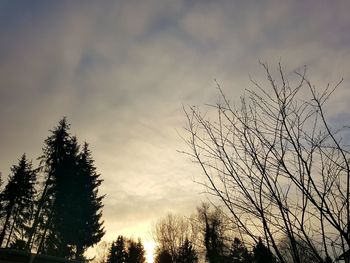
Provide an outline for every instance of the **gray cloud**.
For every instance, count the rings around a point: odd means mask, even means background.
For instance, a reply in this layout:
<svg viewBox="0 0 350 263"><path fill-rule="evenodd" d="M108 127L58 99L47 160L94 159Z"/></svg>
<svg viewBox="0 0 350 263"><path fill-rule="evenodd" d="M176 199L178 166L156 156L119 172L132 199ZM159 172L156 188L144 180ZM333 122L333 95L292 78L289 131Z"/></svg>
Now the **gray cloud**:
<svg viewBox="0 0 350 263"><path fill-rule="evenodd" d="M98 169L105 181L101 191L106 194L104 214L107 230L113 233L139 225L136 232L167 211L189 212L204 196L199 195L202 188L192 182L194 177L200 179L200 170L175 151L185 147L177 132L181 133L184 122L182 105L191 104L200 105L217 102L217 95L213 78L217 79L231 98L236 101L250 85L249 74L261 81L264 77L258 63L259 59L268 62L274 68L280 57L288 72L309 64L309 75L316 85L325 86L325 82L334 83L342 77L346 78L344 84L334 96L329 112L336 121L338 114L346 111L350 93L348 89L350 72L349 34L350 22L347 12L349 5L347 1L266 1L257 3L248 1L167 1L154 0L145 2L133 1L107 1L100 3L93 1L37 1L33 6L12 0L0 8L0 32L2 39L0 46L0 132L0 170L5 174L9 173L9 168L24 151L35 160L49 131L63 115L67 115L72 125L72 131L82 141L87 140L91 145Z"/></svg>

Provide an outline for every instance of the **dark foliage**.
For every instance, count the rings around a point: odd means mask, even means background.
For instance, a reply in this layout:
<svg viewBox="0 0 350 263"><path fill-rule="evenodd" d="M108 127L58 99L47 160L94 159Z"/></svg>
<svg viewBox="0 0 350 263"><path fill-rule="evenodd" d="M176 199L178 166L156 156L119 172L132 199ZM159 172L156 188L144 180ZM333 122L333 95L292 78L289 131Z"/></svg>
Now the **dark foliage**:
<svg viewBox="0 0 350 263"><path fill-rule="evenodd" d="M24 153L19 161L18 165L14 165L11 169L12 173L9 177L8 182L1 196L2 209L2 213L1 215L4 219L0 236L0 245L6 240L5 247L11 246L15 246L15 244L23 243L25 238L27 227L33 212L34 204L36 177L37 170L32 168L32 163L27 160Z"/></svg>
<svg viewBox="0 0 350 263"><path fill-rule="evenodd" d="M94 245L101 239L104 234L103 223L101 220L102 214L101 208L103 207L102 202L103 196L98 196L98 188L101 184L102 180L100 180L95 168L93 160L91 156L91 152L88 148L88 144L85 142L82 152L79 157L78 164L78 170L77 179L75 182L75 195L74 204L75 208L74 212L76 215L76 222L77 230L75 234L76 236L77 255L80 257L87 247Z"/></svg>
<svg viewBox="0 0 350 263"><path fill-rule="evenodd" d="M55 129L51 131L52 134L45 140L45 144L43 150L43 154L40 158L43 171L46 175L46 179L43 188L41 197L38 203L34 221L26 247L30 249L36 241L38 252L61 257L75 259L83 259L83 254L87 247L97 243L103 237L104 232L101 220L102 197L98 195L98 187L101 182L94 166L92 157L87 144L85 144L81 153L79 151L79 147L76 137L69 135L69 125L64 117Z"/></svg>
<svg viewBox="0 0 350 263"><path fill-rule="evenodd" d="M253 249L253 262L256 263L272 263L276 262L276 259L272 252L264 245L260 237L259 240L255 247Z"/></svg>
<svg viewBox="0 0 350 263"><path fill-rule="evenodd" d="M126 245L126 241L123 236L118 236L117 240L112 243L107 260L107 263L126 263L127 261L127 256Z"/></svg>
<svg viewBox="0 0 350 263"><path fill-rule="evenodd" d="M117 240L112 243L107 259L107 263L145 263L146 261L145 255L145 251L142 243L140 239L136 241L132 239L128 239L128 240L122 236L118 236Z"/></svg>
<svg viewBox="0 0 350 263"><path fill-rule="evenodd" d="M225 258L224 252L225 248L224 242L220 230L222 224L221 219L217 214L212 214L207 210L203 210L202 214L205 224L204 244L206 249L206 257L209 263L220 263L224 262Z"/></svg>
<svg viewBox="0 0 350 263"><path fill-rule="evenodd" d="M242 243L240 239L236 238L235 238L232 244L232 247L231 247L229 256L230 262L235 263L251 263L252 261L252 256L249 252L246 246Z"/></svg>
<svg viewBox="0 0 350 263"><path fill-rule="evenodd" d="M64 117L60 122L57 128L52 131L52 135L45 140L44 155L40 158L44 164L45 171L47 174L47 182L46 180L47 191L43 197L46 204L44 212L47 218L44 227L44 234L41 239L42 240L40 249L45 253L58 256L69 258L73 256L73 248L70 246L74 245L76 226L75 210L77 207L73 200L75 200L75 184L78 172L77 165L79 150L76 138L69 136L69 125Z"/></svg>
<svg viewBox="0 0 350 263"><path fill-rule="evenodd" d="M162 249L157 249L156 253L155 262L156 263L173 263L172 257L169 251Z"/></svg>
<svg viewBox="0 0 350 263"><path fill-rule="evenodd" d="M128 243L127 256L127 263L145 263L146 261L145 255L145 251L142 243L140 239L136 242L134 240L130 239Z"/></svg>
<svg viewBox="0 0 350 263"><path fill-rule="evenodd" d="M194 263L198 262L198 256L196 251L189 240L187 238L184 243L179 249L178 254L176 259L176 263Z"/></svg>

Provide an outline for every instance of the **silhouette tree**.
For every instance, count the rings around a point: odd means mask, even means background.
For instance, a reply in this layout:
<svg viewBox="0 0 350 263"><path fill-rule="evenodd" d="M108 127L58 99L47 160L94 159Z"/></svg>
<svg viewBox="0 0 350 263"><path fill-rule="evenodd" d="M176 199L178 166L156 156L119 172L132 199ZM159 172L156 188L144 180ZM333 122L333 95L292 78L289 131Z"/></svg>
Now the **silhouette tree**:
<svg viewBox="0 0 350 263"><path fill-rule="evenodd" d="M256 90L246 90L248 96L242 98L239 106L233 106L219 86L220 102L213 106L218 115L215 121L210 113L202 114L197 106L185 109L187 123L189 154L200 165L207 181L202 184L207 185L209 191L220 199L230 214L230 218L239 228L243 236L253 243L257 243L260 235L281 263L286 262L277 245L281 236L288 238L294 262L301 262L297 246L297 240L302 240L318 261L322 263L333 249L339 255L346 252L350 246L350 150L342 138L347 136L348 126L340 127L332 127L325 112L326 103L333 91L340 83L336 84L334 88L318 92L306 76L306 71L297 74L293 81L289 81L279 64L278 71L279 79L274 79L267 65L262 64L267 77L268 85L263 87L253 80Z"/></svg>
<svg viewBox="0 0 350 263"><path fill-rule="evenodd" d="M125 263L127 262L128 254L126 248L126 241L124 237L122 236L118 236L117 240L113 242L112 243L109 254L107 259L107 263Z"/></svg>
<svg viewBox="0 0 350 263"><path fill-rule="evenodd" d="M112 242L109 253L107 259L107 263L145 263L146 261L145 255L145 251L142 243L140 239L136 241L132 239L126 239L126 238L122 236L118 236L117 240L113 242Z"/></svg>
<svg viewBox="0 0 350 263"><path fill-rule="evenodd" d="M3 198L4 190L2 189L3 183L2 177L2 173L0 171L0 215L1 221L0 219L1 227L3 227L3 225L1 224L3 224L2 220L5 216L4 204L2 203L4 202ZM0 246L1 248L1 244L0 242ZM1 232L0 234L1 236Z"/></svg>
<svg viewBox="0 0 350 263"><path fill-rule="evenodd" d="M52 134L45 140L45 144L43 150L43 155L40 157L42 168L46 175L46 178L30 234L27 244L28 249L32 247L35 241L37 245L37 252L68 258L82 259L82 256L86 248L96 243L100 240L104 233L101 220L102 197L98 196L98 186L102 183L93 164L93 159L86 143L81 154L79 148L76 137L69 135L69 125L64 117L55 129L51 131Z"/></svg>
<svg viewBox="0 0 350 263"><path fill-rule="evenodd" d="M43 235L41 245L39 245L39 250L42 248L45 253L67 258L72 258L74 251L74 246L78 240L75 232L79 226L77 223L76 213L77 205L74 200L78 197L75 189L78 172L77 162L78 160L79 148L75 137L71 137L68 133L68 126L64 118L60 123L60 125L57 130L60 136L65 135L59 138L53 131L53 135L46 140L46 145L43 158L50 179L48 179L50 186L46 197L51 203L46 211L48 214L45 229L48 235Z"/></svg>
<svg viewBox="0 0 350 263"><path fill-rule="evenodd" d="M102 182L99 178L94 165L94 162L91 156L91 152L88 148L88 144L86 142L83 147L82 152L79 157L78 164L78 178L73 182L75 185L74 190L75 199L71 201L74 203L75 210L73 211L73 215L75 215L77 231L74 231L76 248L76 259L81 258L86 248L95 244L100 241L100 240L104 234L103 222L101 221L102 213L101 209L103 208L102 202L103 196L98 196L98 188Z"/></svg>
<svg viewBox="0 0 350 263"><path fill-rule="evenodd" d="M198 262L198 256L196 251L193 247L190 241L186 238L185 241L181 247L179 248L176 259L176 263L194 263Z"/></svg>
<svg viewBox="0 0 350 263"><path fill-rule="evenodd" d="M18 165L14 165L11 169L12 173L9 178L8 182L2 194L2 198L4 217L4 221L0 235L0 244L3 244L6 236L6 242L5 247L8 247L12 242L18 245L21 241L23 245L25 237L27 224L29 223L32 212L33 212L34 204L36 178L37 170L32 168L32 163L27 160L24 153L19 161ZM22 246L17 248L24 248Z"/></svg>
<svg viewBox="0 0 350 263"><path fill-rule="evenodd" d="M220 210L218 209L211 211L208 204L202 204L202 206L197 208L198 216L200 221L203 226L202 229L204 236L204 244L206 251L206 258L209 263L215 263L224 262L226 257L226 250L224 229L223 220L223 216Z"/></svg>
<svg viewBox="0 0 350 263"><path fill-rule="evenodd" d="M252 261L252 257L245 245L242 243L240 239L236 238L234 238L230 252L229 256L230 262L235 263L251 263Z"/></svg>
<svg viewBox="0 0 350 263"><path fill-rule="evenodd" d="M146 261L145 255L145 251L142 243L140 239L139 238L137 242L131 239L128 241L127 256L127 263L145 263Z"/></svg>
<svg viewBox="0 0 350 263"><path fill-rule="evenodd" d="M172 256L168 250L162 249L158 247L156 251L156 254L154 262L157 263L172 263L174 262Z"/></svg>
<svg viewBox="0 0 350 263"><path fill-rule="evenodd" d="M253 262L256 263L272 263L276 262L276 260L273 254L263 243L260 237L259 240L255 247L253 249Z"/></svg>
<svg viewBox="0 0 350 263"><path fill-rule="evenodd" d="M181 216L169 213L164 217L159 220L155 225L153 229L153 235L154 239L158 244L160 251L167 251L171 256L173 261L175 261L177 254L178 250L184 243L186 239L190 239L196 235L193 230L189 221Z"/></svg>
<svg viewBox="0 0 350 263"><path fill-rule="evenodd" d="M218 221L215 220L210 223L208 220L206 223L205 242L206 252L206 256L209 262L212 263L217 263L221 262L224 255L224 244L218 234L217 227L218 229Z"/></svg>
<svg viewBox="0 0 350 263"><path fill-rule="evenodd" d="M54 236L57 231L55 231L53 219L56 215L55 214L54 203L57 203L56 199L57 187L57 180L59 181L67 169L67 161L71 142L71 138L69 134L69 125L67 122L66 118L63 118L55 129L51 131L52 135L47 138L43 149L44 154L40 157L42 168L46 174L46 178L36 212L34 220L27 243L27 248L30 249L34 246L34 241L38 241L38 253L41 249L46 252L50 246L48 242L51 242L52 250L54 250L54 244L59 245L60 241L58 237L55 240ZM50 235L50 238L47 238L46 235Z"/></svg>

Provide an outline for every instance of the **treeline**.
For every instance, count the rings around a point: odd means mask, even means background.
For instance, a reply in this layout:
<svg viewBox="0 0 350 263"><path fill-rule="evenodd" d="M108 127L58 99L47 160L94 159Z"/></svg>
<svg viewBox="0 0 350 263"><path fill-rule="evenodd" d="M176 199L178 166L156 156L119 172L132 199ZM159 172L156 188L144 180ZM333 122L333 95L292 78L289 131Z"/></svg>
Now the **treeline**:
<svg viewBox="0 0 350 263"><path fill-rule="evenodd" d="M38 158L40 166L35 168L24 153L18 163L12 167L6 184L0 194L0 245L4 248L11 248L72 259L83 259L83 255L87 248L99 242L104 234L101 209L103 196L99 195L98 189L102 181L97 173L88 144L79 145L76 137L69 134L70 126L64 117L51 132L50 136L45 140L42 155Z"/></svg>
<svg viewBox="0 0 350 263"><path fill-rule="evenodd" d="M207 204L202 204L193 215L186 217L174 214L169 214L159 220L155 225L152 232L154 239L157 243L157 247L155 253L155 263L195 263L199 262L218 263L270 263L279 262L266 243L259 237L256 243L250 243L241 235L240 230L220 209L211 207ZM280 242L278 245L288 262L293 262L291 250L285 239L281 238ZM303 262L318 262L309 249L300 242L298 244L303 252L301 256Z"/></svg>
<svg viewBox="0 0 350 263"><path fill-rule="evenodd" d="M261 238L257 238L257 242L253 243L249 242L241 232L239 227L237 227L221 209L204 203L191 215L187 217L170 213L159 219L153 227L152 232L153 238L157 245L154 254L154 263L199 263L203 262L212 263L275 263L280 262L266 242ZM92 262L97 263L146 263L144 246L139 238L137 241L119 235L116 240L110 243L105 242L101 242L96 249L97 255ZM314 263L319 262L307 245L302 240L298 240L297 245L300 252L300 258L302 263ZM290 263L294 262L292 249L289 245L287 237L282 236L277 245L284 257L286 263ZM325 262L333 262L329 260Z"/></svg>
<svg viewBox="0 0 350 263"><path fill-rule="evenodd" d="M118 236L117 240L112 242L108 253L107 259L105 263L144 263L146 262L145 253L144 247L140 239L137 240L125 238L124 236Z"/></svg>

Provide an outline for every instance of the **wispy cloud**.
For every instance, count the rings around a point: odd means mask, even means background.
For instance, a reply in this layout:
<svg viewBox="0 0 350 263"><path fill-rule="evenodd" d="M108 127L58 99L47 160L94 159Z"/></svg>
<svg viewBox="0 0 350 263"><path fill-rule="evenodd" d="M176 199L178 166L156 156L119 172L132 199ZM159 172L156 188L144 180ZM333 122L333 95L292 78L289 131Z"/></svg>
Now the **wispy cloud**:
<svg viewBox="0 0 350 263"><path fill-rule="evenodd" d="M350 55L349 22L347 11L350 6L347 1L267 1L257 3L250 1L153 1L83 1L36 1L30 4L19 1L6 1L0 7L0 115L1 147L0 170L5 174L9 172L9 168L24 151L34 159L39 155L42 144L49 131L63 115L67 115L72 124L72 131L82 140L90 142L98 169L105 181L101 191L106 194L104 214L107 230L113 233L131 228L131 224L145 225L168 210L187 212L198 203L200 188L193 183L193 177L200 178L200 170L175 151L185 147L179 135L184 124L182 105L212 103L216 102L217 96L213 79L217 79L234 101L250 86L249 73L259 80L263 77L257 62L261 60L268 62L274 67L281 57L286 69L292 71L306 64L310 66L309 76L319 85L345 78L344 84L335 96L332 112L336 114L346 111L349 98Z"/></svg>

